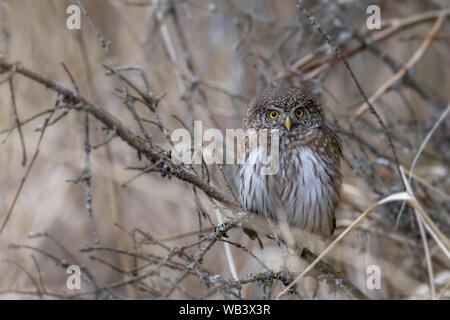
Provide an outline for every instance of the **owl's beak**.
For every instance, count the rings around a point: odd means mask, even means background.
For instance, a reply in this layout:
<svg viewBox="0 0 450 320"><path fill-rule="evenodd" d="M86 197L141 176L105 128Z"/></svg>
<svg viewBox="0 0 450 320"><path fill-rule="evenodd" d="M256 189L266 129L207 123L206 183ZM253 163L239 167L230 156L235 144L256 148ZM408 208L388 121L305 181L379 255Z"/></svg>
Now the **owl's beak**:
<svg viewBox="0 0 450 320"><path fill-rule="evenodd" d="M288 131L290 130L291 126L291 120L289 116L285 118L284 123L284 124Z"/></svg>

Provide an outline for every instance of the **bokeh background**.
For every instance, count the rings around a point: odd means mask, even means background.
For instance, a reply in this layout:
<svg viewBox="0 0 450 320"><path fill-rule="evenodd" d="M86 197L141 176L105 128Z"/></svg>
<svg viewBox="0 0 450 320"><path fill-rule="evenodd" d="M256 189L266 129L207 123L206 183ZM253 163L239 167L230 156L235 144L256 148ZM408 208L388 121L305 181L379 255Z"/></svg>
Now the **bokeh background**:
<svg viewBox="0 0 450 320"><path fill-rule="evenodd" d="M364 100L343 63L335 57L332 49L291 0L210 0L139 1L135 0L91 0L82 2L95 28L81 12L81 30L70 30L66 27L67 7L75 2L60 0L0 0L0 52L6 62L17 62L73 90L73 86L61 63L67 66L83 96L113 114L137 133L139 128L120 97L120 82L103 67L111 63L94 30L109 42L108 52L117 67L138 67L145 73L151 93L155 96L163 95L156 110L168 132L202 119L204 128L240 128L247 103L256 92L266 87L307 86L319 95L328 117L343 138L345 159L342 164L344 177L343 201L338 210L336 236L375 201L403 189L386 138L374 116L367 111L354 121L350 119ZM67 182L82 175L85 164L84 141L84 114L73 110L66 114L60 109L54 117L63 116L47 128L39 152L0 240L0 291L2 299L41 298L155 298L165 291L182 271L165 267L140 282L119 286L106 293L80 295L66 287L67 273L61 261L86 267L99 284L106 285L122 281L131 275L128 271L145 263L132 258L134 253L163 256L169 251L157 245L135 243L129 233L136 228L149 233L171 249L197 242L200 228L207 229L218 223L213 204L197 189L197 203L191 186L175 178L162 177L159 173L147 173L129 182L147 162L118 137L91 151L92 189L92 211L102 250L79 252L84 245L96 246L85 205L85 183ZM438 14L449 10L449 2L444 0L408 1L321 0L303 2L307 9L346 54L361 46L361 38L370 39L399 26L394 22L412 18L412 22L369 46L363 46L346 58L368 97L393 77L392 60L401 66L415 54L436 21ZM333 266L371 299L429 299L431 295L424 248L414 211L399 201L378 208L336 248ZM410 81L399 80L373 104L389 130L401 165L408 170L424 139L445 109L450 99L450 21L447 17L430 44L408 73ZM36 147L46 114L21 126L28 163L23 167L23 149L18 129L10 130L16 122L6 71L0 75L0 221L4 220ZM450 123L448 115L435 131L416 165L412 186L418 200L444 235L450 235L449 195ZM247 283L236 296L191 274L180 282L169 298L274 298L281 288L277 280L269 294L259 282ZM57 96L52 90L20 75L12 75L17 114L21 122L54 106ZM450 278L449 259L427 233L436 293L447 299L450 295L443 290ZM238 227L228 232L229 239L244 245L276 270L278 249L273 240L263 239L265 250L246 237ZM205 255L202 267L224 279L232 279L223 244L218 241ZM232 245L231 249L239 279L261 271L261 267L249 254ZM166 138L155 124L155 115L137 101L135 106L155 144L170 151ZM367 6L375 3L381 8L382 30L366 29ZM91 117L90 136L92 146L105 142L109 134L101 123ZM368 290L366 267L375 264L381 268L382 285L380 290ZM228 196L232 196L217 166L209 166L210 182ZM349 298L344 293L327 291L311 295L299 289L299 295L290 298ZM146 88L138 71L134 69L122 72L142 90ZM209 215L212 222L200 215L198 201ZM81 292L92 291L93 285L83 281ZM194 245L186 251L193 254L201 248ZM224 169L232 183L231 170Z"/></svg>

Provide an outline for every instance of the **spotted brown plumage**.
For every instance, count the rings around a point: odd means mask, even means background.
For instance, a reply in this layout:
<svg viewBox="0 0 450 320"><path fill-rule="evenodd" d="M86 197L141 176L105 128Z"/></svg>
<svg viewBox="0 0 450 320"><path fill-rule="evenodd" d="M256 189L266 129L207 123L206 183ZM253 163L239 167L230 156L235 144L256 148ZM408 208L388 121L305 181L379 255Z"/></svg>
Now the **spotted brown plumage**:
<svg viewBox="0 0 450 320"><path fill-rule="evenodd" d="M244 208L251 212L276 220L280 211L284 213L290 226L309 232L328 237L333 233L335 226L335 210L340 200L341 175L340 170L340 162L342 155L342 149L340 139L337 135L327 124L323 110L312 93L304 88L286 88L284 89L267 89L257 94L252 100L248 106L244 121L247 128L258 129L279 129L279 169L274 175L263 175L260 170L263 164L259 157L264 147L258 146L246 152L245 157L248 162L238 167L240 184L239 189L240 200ZM248 225L243 228L253 239L256 235ZM270 143L267 148L270 154Z"/></svg>

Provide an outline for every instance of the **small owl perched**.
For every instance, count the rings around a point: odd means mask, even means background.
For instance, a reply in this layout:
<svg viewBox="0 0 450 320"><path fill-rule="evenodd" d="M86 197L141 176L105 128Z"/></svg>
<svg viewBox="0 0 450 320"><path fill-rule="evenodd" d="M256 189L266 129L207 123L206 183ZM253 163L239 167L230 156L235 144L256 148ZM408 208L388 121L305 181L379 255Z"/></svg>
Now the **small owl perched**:
<svg viewBox="0 0 450 320"><path fill-rule="evenodd" d="M262 163L240 165L238 171L240 183L239 189L241 204L249 211L277 221L277 213L283 210L289 226L329 238L335 229L335 211L340 199L341 176L340 171L340 162L342 155L341 141L335 132L327 126L323 110L312 93L305 89L297 88L286 89L267 89L257 94L249 104L244 121L247 128L257 129L279 129L279 170L273 175L263 175L260 170ZM253 157L261 151L259 145L246 153L247 160ZM244 230L253 240L257 234L245 225Z"/></svg>

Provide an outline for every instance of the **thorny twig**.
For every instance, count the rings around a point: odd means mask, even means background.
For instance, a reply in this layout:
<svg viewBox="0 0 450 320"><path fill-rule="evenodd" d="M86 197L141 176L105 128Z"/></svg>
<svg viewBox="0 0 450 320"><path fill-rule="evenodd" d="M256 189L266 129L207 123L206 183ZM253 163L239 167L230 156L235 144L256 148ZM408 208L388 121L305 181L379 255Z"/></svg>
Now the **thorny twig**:
<svg viewBox="0 0 450 320"><path fill-rule="evenodd" d="M394 161L396 165L398 176L400 176L400 167L396 152L393 144L392 139L384 123L365 93L356 77L346 59L339 48L327 33L322 28L318 23L314 17L309 14L309 13L304 7L301 0L299 0L298 5L301 11L307 18L310 24L318 31L322 34L326 41L332 48L334 52L343 62L350 74L358 89L358 90L363 97L367 104L369 111L374 115L384 132L393 155Z"/></svg>
<svg viewBox="0 0 450 320"><path fill-rule="evenodd" d="M38 156L40 150L40 146L46 129L49 122L59 105L59 100L56 100L54 109L46 119L45 119L43 127L33 155L31 160L20 183L16 193L10 206L0 227L0 235L1 235L14 209L16 203L21 193L23 187L28 176L35 161Z"/></svg>
<svg viewBox="0 0 450 320"><path fill-rule="evenodd" d="M81 252L103 251L133 258L134 264L133 268L119 267L98 255L90 258L125 276L123 280L106 285L94 280L86 279L92 289L76 295L61 295L49 292L43 288L39 271L40 283L35 292L15 290L19 294L28 294L58 298L79 298L94 294L107 298L121 298L113 289L138 283L139 289L157 298L168 297L176 290L189 299L195 298L181 284L183 279L192 276L198 277L205 291L202 297L207 298L214 294L222 294L226 297L242 298L241 285L249 283L258 283L269 288L274 280L279 280L286 286L292 281L291 276L269 270L259 258L240 243L227 238L227 232L240 221L232 219L218 226L208 234L201 234L210 230L201 228L201 216L209 218L207 211L200 201L197 188L203 190L211 199L215 199L238 212L243 211L238 202L227 197L209 183L210 171L207 180L200 178L191 166L175 165L167 151L152 143L151 137L144 129L143 122L155 124L171 144L169 131L162 122L157 109L159 98L154 98L145 74L139 67L116 67L109 52L109 43L104 40L83 6L83 11L105 52L110 63L106 67L109 75L117 76L121 86L117 90L136 121L144 137L137 135L111 113L80 96L73 78L65 65L64 66L75 88L74 92L20 65L12 72L11 64L0 60L0 72L10 72L6 80L11 80L16 73L24 75L63 95L65 112L41 129L41 135L46 127L62 118L71 110L82 111L85 115L85 140L92 149L107 144L115 137L119 137L150 161L147 166L138 168L144 173L156 171L164 175L173 175L187 182L193 193L200 221L199 239L179 247L171 247L162 243L163 240L177 239L185 234L158 240L148 233L136 229L128 233L133 240L133 250L115 248L102 246L84 247ZM209 114L211 119L216 125L215 112L206 100L205 88L223 93L233 102L239 100L245 103L249 100L240 93L217 86L206 80L199 80L189 43L174 2L170 2L167 12L158 7L159 3L147 2L140 5L154 5L157 11L164 42L170 46L169 57L177 74L183 100L186 105L191 121L196 92L200 95L202 105ZM379 50L370 42L385 39L404 27L392 21L383 25L387 29L373 35L369 40L355 32L351 34L362 43L357 48L340 53L339 48L329 41L338 57L320 57L320 50L309 56L298 65L299 71L293 72L305 78L313 73L320 77L313 83L321 90L327 69L339 59L343 59L363 96L367 100L345 59L365 48L374 52L397 73L401 67L384 52ZM202 262L204 257L218 240L236 246L255 259L266 271L235 280L224 278L207 270ZM284 34L270 51L268 60L251 47L251 55L257 59L257 68L264 84L279 86L272 79L277 67L273 60L278 59L283 66L289 65L282 52L286 43L300 32L298 25L286 27ZM339 128L340 132L357 143L364 157L375 172L373 164L386 166L399 163L393 149L393 157L387 156L373 144L362 137L350 124L350 129ZM95 146L90 146L88 116L101 121L109 133L105 141ZM314 264L310 272L333 281L341 287L344 280L337 274L330 273L327 266L304 254L302 258ZM403 83L411 86L423 97L428 93L411 72L404 72ZM386 130L390 124L381 127L392 147L414 148L407 139L400 139L398 135L391 138ZM11 132L38 117L49 113L53 114L56 109L49 109L21 122L17 120L11 127L0 132ZM254 40L250 26L234 48L243 51L247 44ZM146 119L139 115L135 107L136 102L145 105L155 117L156 121ZM144 92L124 75L127 71L138 72L145 87ZM180 57L173 54L176 46L181 47L187 68L191 74L191 78L181 72ZM165 251L166 255L147 254L143 247L151 245ZM43 251L38 251L62 266L66 266L65 261ZM172 18L176 32L174 38L167 28L168 18ZM256 15L245 13L246 25L253 26ZM344 289L356 297L365 298L358 288ZM371 134L380 132L372 125L361 121ZM162 292L154 282L154 278L167 284ZM223 169L218 166L230 191L234 195ZM436 16L427 17L425 13L420 16L420 21L429 20ZM85 170L77 181L90 177L90 169L88 176ZM305 69L311 72L305 77L302 73ZM320 27L327 41L331 39ZM370 158L371 154L379 158L375 161ZM371 174L362 170L362 177ZM287 76L280 81L292 81ZM32 249L23 245L15 247ZM198 253L191 253L198 246ZM190 1L185 4L195 7ZM357 154L350 150L356 159ZM434 100L425 98L429 103ZM430 187L438 189L429 183ZM211 174L213 182L215 176Z"/></svg>

